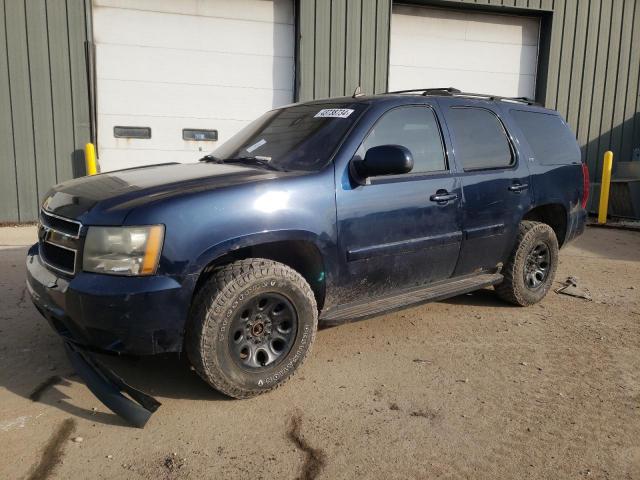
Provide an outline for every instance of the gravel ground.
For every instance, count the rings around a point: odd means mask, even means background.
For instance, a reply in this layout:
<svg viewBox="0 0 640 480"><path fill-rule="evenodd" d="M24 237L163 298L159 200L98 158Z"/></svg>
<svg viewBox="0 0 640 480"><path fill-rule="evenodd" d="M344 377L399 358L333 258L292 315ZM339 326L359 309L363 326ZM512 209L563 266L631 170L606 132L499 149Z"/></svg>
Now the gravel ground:
<svg viewBox="0 0 640 480"><path fill-rule="evenodd" d="M0 478L168 478L383 478L506 478L640 478L640 232L593 229L562 251L557 281L573 275L592 294L593 302L551 292L541 304L525 309L504 305L488 290L320 331L311 358L288 385L266 396L244 401L229 400L208 388L182 360L172 357L129 361L109 359L109 363L132 384L156 396L163 404L144 430L130 428L98 402L73 373L57 337L31 304L24 289L24 245L35 235L32 229L0 229L0 399ZM43 390L38 401L28 399L36 387L47 381L54 384Z"/></svg>

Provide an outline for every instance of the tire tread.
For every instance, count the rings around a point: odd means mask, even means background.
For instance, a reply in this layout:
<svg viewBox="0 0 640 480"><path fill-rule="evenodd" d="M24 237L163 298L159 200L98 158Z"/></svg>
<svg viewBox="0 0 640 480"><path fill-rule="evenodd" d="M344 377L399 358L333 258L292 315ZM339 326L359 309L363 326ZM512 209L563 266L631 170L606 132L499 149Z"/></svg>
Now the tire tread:
<svg viewBox="0 0 640 480"><path fill-rule="evenodd" d="M494 288L500 298L509 303L519 306L527 306L536 302L527 296L525 290L524 283L519 282L516 277L518 268L524 261L523 257L527 255L527 248L521 248L536 234L546 234L550 233L555 242L554 247L557 253L557 240L553 231L549 225L535 221L524 220L520 222L518 235L514 249L502 270L504 280L499 284L494 286ZM552 265L553 270L549 275L551 283L555 274L556 265ZM545 295L549 287L546 287Z"/></svg>
<svg viewBox="0 0 640 480"><path fill-rule="evenodd" d="M197 294L190 313L190 322L186 337L186 348L188 357L195 370L205 381L224 394L239 399L249 398L274 390L285 383L302 367L314 343L317 327L317 307L315 297L308 283L299 273L284 264L267 259L249 258L224 265L215 270ZM309 346L293 371L281 381L276 382L269 388L251 389L241 388L228 381L223 375L214 355L208 361L203 353L214 350L212 343L215 338L215 323L218 319L213 315L216 304L222 308L244 287L261 278L275 276L291 281L300 289L311 304L314 313L313 324Z"/></svg>

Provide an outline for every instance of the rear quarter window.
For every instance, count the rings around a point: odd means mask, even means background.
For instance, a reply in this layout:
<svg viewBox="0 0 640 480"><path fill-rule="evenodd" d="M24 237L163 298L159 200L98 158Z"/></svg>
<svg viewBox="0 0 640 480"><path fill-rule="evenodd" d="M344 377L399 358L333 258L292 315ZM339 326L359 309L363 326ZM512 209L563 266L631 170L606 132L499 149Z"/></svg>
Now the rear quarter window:
<svg viewBox="0 0 640 480"><path fill-rule="evenodd" d="M581 163L581 154L574 135L564 121L557 115L538 112L519 110L511 110L511 114L532 150L536 161L543 165L560 165Z"/></svg>

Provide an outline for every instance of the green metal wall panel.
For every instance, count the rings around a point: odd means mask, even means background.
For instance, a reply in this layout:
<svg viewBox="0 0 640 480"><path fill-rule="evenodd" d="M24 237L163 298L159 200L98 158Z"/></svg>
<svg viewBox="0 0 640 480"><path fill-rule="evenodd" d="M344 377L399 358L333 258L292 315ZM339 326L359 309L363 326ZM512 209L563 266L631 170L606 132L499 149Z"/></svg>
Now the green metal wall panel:
<svg viewBox="0 0 640 480"><path fill-rule="evenodd" d="M56 183L54 132L50 75L49 48L47 31L46 4L38 0L30 0L25 2L26 10L29 70L31 82L31 106L33 114L33 121L34 150L36 173L36 182L38 187L37 198L41 200L52 184Z"/></svg>
<svg viewBox="0 0 640 480"><path fill-rule="evenodd" d="M635 46L635 48L631 48L629 54L629 70L627 82L627 92L625 98L625 104L621 132L622 130L621 151L626 152L632 151L633 146L640 147L640 136L634 137L634 123L638 132L640 132L640 50L637 46L640 45L640 7L632 0L629 1L634 5L633 21L633 25L631 37L631 46Z"/></svg>
<svg viewBox="0 0 640 480"><path fill-rule="evenodd" d="M330 44L332 53L330 57L330 77L329 96L333 96L342 95L344 91L345 77L345 46L347 27L346 21L347 9L347 0L334 0L331 5L331 33Z"/></svg>
<svg viewBox="0 0 640 480"><path fill-rule="evenodd" d="M329 79L331 71L330 65L331 53L331 2L327 1L317 1L315 7L316 11L315 16L316 21L315 30L315 56L314 94L316 98L325 98L329 96Z"/></svg>
<svg viewBox="0 0 640 480"><path fill-rule="evenodd" d="M362 5L360 1L349 0L347 3L346 26L345 59L345 67L344 72L345 78L344 83L343 94L355 85L359 85L360 73L359 65L360 63L360 27L361 9ZM358 64L358 68L353 67Z"/></svg>
<svg viewBox="0 0 640 480"><path fill-rule="evenodd" d="M590 8L590 2L578 1L576 6L575 17L576 15L574 42L575 47L573 51L571 66L570 86L572 83L576 87L567 89L566 97L568 102L567 113L567 121L574 129L578 128L580 110L581 106L582 85L584 80L584 67L587 60L586 56L589 30L587 27Z"/></svg>
<svg viewBox="0 0 640 480"><path fill-rule="evenodd" d="M375 1L368 1L364 0L362 5L360 59L360 85L365 93L374 93L375 59L375 53L377 49L376 40L376 18L377 10Z"/></svg>
<svg viewBox="0 0 640 480"><path fill-rule="evenodd" d="M69 50L69 42L67 22L66 0L48 0L47 5L48 27L52 97L52 105L54 124L56 179L67 179L73 177L72 157L75 147L72 98L71 93L71 72Z"/></svg>
<svg viewBox="0 0 640 480"><path fill-rule="evenodd" d="M540 62L538 76L538 100L562 113L576 134L593 180L599 181L603 154L608 148L614 151L615 161L629 161L640 146L640 47L640 2L636 0L404 0L400 3L540 16L542 24ZM331 86L329 92L331 96L350 94L358 84L367 93L386 91L388 68L389 29L391 18L391 2L387 0L346 0L346 19L341 0L299 0L299 20L300 42L298 99L304 100L326 96L326 88L317 89L316 75ZM313 42L321 39L325 53L327 22L330 30L329 53L325 58L317 58L318 48L314 52ZM335 67L344 58L344 69Z"/></svg>
<svg viewBox="0 0 640 480"><path fill-rule="evenodd" d="M376 27L376 45L377 45L375 58L374 85L374 92L378 93L387 91L388 71L389 60L390 24L389 17L391 9L391 0L377 0Z"/></svg>
<svg viewBox="0 0 640 480"><path fill-rule="evenodd" d="M86 12L90 10L90 0L67 0L68 29L70 62L71 90L74 119L74 149L72 157L73 176L77 177L85 174L84 153L84 145L91 140L89 99L89 90L85 43L88 38L88 28L87 21L91 16Z"/></svg>
<svg viewBox="0 0 640 480"><path fill-rule="evenodd" d="M0 0L0 222L24 222L37 220L39 204L47 190L54 184L84 173L83 145L89 140L89 103L85 46L88 32L86 14L90 6L89 0Z"/></svg>
<svg viewBox="0 0 640 480"><path fill-rule="evenodd" d="M378 93L386 91L388 71L388 58L391 0L300 0L298 11L298 29L299 33L297 97L300 101L331 96L351 95L358 85L367 93Z"/></svg>
<svg viewBox="0 0 640 480"><path fill-rule="evenodd" d="M15 222L19 221L15 162L11 105L9 73L8 66L6 25L5 24L5 0L0 0L0 221Z"/></svg>
<svg viewBox="0 0 640 480"><path fill-rule="evenodd" d="M10 86L11 110L13 127L14 159L6 159L15 161L18 196L18 211L20 220L36 218L38 202L37 194L38 190L34 154L33 119L31 105L31 96L26 25L25 3L13 0L5 2L5 17L7 41L8 66Z"/></svg>

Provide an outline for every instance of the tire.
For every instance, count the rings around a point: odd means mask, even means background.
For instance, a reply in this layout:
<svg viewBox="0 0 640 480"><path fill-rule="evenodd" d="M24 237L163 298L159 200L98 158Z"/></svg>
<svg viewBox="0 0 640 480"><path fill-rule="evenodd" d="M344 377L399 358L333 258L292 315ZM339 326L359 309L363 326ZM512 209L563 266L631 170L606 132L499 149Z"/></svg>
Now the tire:
<svg viewBox="0 0 640 480"><path fill-rule="evenodd" d="M216 270L196 295L191 311L186 337L186 348L188 357L198 374L215 389L231 397L240 399L253 397L270 391L285 383L302 365L309 353L316 334L318 313L314 294L305 279L294 270L283 264L265 259L254 258L234 262Z"/></svg>
<svg viewBox="0 0 640 480"><path fill-rule="evenodd" d="M503 269L504 281L494 287L499 297L508 302L520 306L527 306L537 303L545 297L553 282L558 264L558 241L552 228L548 224L532 221L522 221L519 226L519 232L515 248ZM542 269L545 264L547 269ZM546 256L542 253L546 252Z"/></svg>

